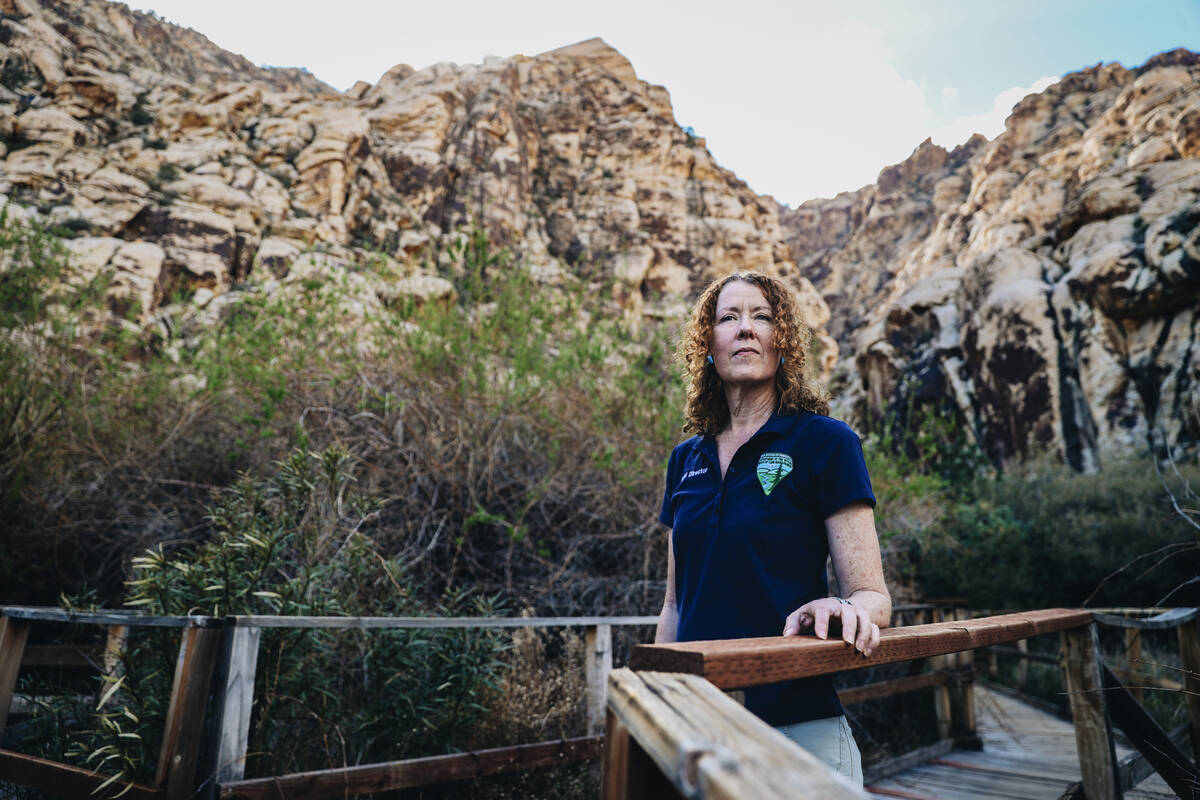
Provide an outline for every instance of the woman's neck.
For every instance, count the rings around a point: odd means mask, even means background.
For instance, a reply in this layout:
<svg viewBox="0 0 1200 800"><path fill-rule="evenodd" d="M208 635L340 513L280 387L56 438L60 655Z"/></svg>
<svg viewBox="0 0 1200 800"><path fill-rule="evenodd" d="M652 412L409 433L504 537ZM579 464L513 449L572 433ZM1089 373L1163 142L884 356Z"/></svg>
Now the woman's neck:
<svg viewBox="0 0 1200 800"><path fill-rule="evenodd" d="M760 387L726 387L726 398L730 414L728 430L733 434L746 433L753 434L769 419L776 407L776 393L773 385L768 384Z"/></svg>

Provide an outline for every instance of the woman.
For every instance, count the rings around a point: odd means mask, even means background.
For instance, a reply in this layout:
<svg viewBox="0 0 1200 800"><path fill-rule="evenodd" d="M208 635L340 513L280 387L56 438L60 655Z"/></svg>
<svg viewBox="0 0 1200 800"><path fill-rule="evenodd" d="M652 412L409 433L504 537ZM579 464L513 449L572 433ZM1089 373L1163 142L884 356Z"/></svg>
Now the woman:
<svg viewBox="0 0 1200 800"><path fill-rule="evenodd" d="M828 417L828 402L803 376L810 331L798 315L792 294L779 280L754 272L738 272L712 283L698 300L679 349L689 381L685 430L697 434L672 450L661 519L670 528L666 596L656 635L657 643L795 634L810 630L824 640L836 619L844 642L869 657L890 617L891 601L884 582L872 511L875 501L857 435L843 423ZM862 784L861 760L829 676L745 689L746 707L850 779ZM831 556L841 596L829 597L824 565Z"/></svg>

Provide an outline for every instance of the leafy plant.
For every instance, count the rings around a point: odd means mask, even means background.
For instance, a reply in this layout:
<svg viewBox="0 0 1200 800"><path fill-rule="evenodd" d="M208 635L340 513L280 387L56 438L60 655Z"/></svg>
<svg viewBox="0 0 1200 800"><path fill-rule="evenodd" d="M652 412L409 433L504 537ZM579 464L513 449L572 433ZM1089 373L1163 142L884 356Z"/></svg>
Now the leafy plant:
<svg viewBox="0 0 1200 800"><path fill-rule="evenodd" d="M492 615L499 610L495 602L452 591L430 610L415 600L398 563L383 556L363 530L373 517L372 504L355 492L351 457L343 450L329 448L318 453L295 451L267 482L244 478L209 507L216 537L200 546L169 553L161 545L134 559L128 604L155 614L244 614L420 616L431 612L450 615ZM261 639L249 764L250 773L274 774L342 764L381 761L451 748L467 738L502 676L504 643L495 632L475 629L344 632L316 629L269 629ZM67 755L102 772L145 780L152 772L172 676L174 639L161 631L136 629L120 678L106 677L91 727L77 733Z"/></svg>

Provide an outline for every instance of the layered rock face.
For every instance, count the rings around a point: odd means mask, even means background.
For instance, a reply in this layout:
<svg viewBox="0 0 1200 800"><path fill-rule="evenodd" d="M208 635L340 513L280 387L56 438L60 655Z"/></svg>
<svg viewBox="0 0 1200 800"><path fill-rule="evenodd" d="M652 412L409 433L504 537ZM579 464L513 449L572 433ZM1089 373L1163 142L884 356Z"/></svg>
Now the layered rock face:
<svg viewBox="0 0 1200 800"><path fill-rule="evenodd" d="M7 139L0 193L52 220L105 241L77 243L92 270L111 269L146 314L181 292L217 297L248 276L287 280L298 254L319 247L334 265L381 252L409 285L427 288L455 266L448 262L466 227L481 226L546 281L570 272L613 286L614 299L636 320L647 298L684 298L714 275L745 267L783 276L801 292L818 326L829 316L822 300L791 262L774 201L759 196L715 162L702 141L677 126L666 89L639 81L627 59L597 39L536 56L491 59L482 65L396 66L372 86L361 82L343 95L297 70L258 69L191 32L102 0L0 0L5 69L0 121ZM828 367L837 357L834 342L826 336ZM126 257L133 242L143 247L138 260Z"/></svg>
<svg viewBox="0 0 1200 800"><path fill-rule="evenodd" d="M0 199L10 211L71 228L70 254L82 276L109 273L113 311L144 326L180 313L215 320L245 282L269 292L373 258L387 263L375 277L350 276L361 314L406 296L419 302L448 295L465 229L480 226L545 282L572 274L608 287L626 315L676 315L709 278L737 268L780 274L797 289L820 342L821 373L832 374L841 413L862 422L868 413L926 403L953 407L996 461L1023 459L1049 450L1081 470L1096 467L1106 450L1143 450L1156 434L1175 445L1200 439L1196 318L1200 300L1200 66L1192 53L1163 54L1133 72L1111 64L1076 73L1018 104L997 140L977 137L950 152L926 142L906 161L882 171L876 185L788 210L757 194L712 159L703 142L676 125L666 89L640 81L626 58L596 39L536 56L487 60L483 65L396 66L377 81L339 93L301 70L260 69L192 32L103 0L0 0Z"/></svg>
<svg viewBox="0 0 1200 800"><path fill-rule="evenodd" d="M1158 56L1134 72L1112 64L1072 74L1016 105L1003 133L990 143L978 137L951 152L924 142L905 163L883 170L876 185L782 213L795 259L832 307L831 330L853 357L840 364L844 412L861 417L898 401L903 408L930 402L956 408L995 461L1020 460L1049 451L1079 469L1095 469L1106 451L1143 451L1150 445L1195 443L1200 435L1200 358L1197 325L1200 290L1200 57L1185 50Z"/></svg>

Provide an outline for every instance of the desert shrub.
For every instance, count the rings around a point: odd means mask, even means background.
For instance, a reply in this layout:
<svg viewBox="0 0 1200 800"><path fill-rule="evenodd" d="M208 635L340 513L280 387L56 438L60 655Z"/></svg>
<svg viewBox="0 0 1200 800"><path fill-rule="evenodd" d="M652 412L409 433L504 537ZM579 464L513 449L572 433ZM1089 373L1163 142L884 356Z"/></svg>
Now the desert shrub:
<svg viewBox="0 0 1200 800"><path fill-rule="evenodd" d="M10 512L0 524L0 545L31 554L21 581L2 582L0 593L9 602L54 602L60 592L93 585L112 602L119 597L129 555L163 540L197 541L216 534L205 508L212 490L233 485L240 473L265 474L293 448L340 445L362 463L362 490L381 501L373 536L384 554L402 560L423 601L436 603L447 589L472 588L541 613L640 611L660 598L665 539L655 524L663 460L679 433L680 387L669 355L673 332L664 324L630 330L609 311L604 288L573 282L539 285L524 266L472 235L446 272L462 286L458 300L363 305L363 283L390 281L378 259L310 272L269 293L251 283L201 309L175 305L154 328L137 328L113 320L78 333L63 349L71 357L8 373L6 391L27 393L33 374L43 375L59 411L39 429L28 480L11 491ZM13 295L40 297L23 315L45 321L48 287Z"/></svg>
<svg viewBox="0 0 1200 800"><path fill-rule="evenodd" d="M1164 484L1149 461L1110 461L1099 474L1079 474L1057 465L1038 465L1025 475L1012 474L978 482L972 490L976 501L957 504L942 526L923 541L919 572L930 596L964 596L976 607L1153 606L1160 604L1174 587L1184 587L1170 598L1172 604L1194 604L1200 597L1195 584L1184 585L1195 575L1200 562L1195 530L1171 507ZM1200 478L1195 467L1185 467L1176 481Z"/></svg>
<svg viewBox="0 0 1200 800"><path fill-rule="evenodd" d="M368 534L372 503L355 490L351 459L345 451L332 448L316 453L298 450L279 464L274 475L260 482L245 476L209 506L216 535L199 546L172 550L159 546L134 560L134 579L129 582L128 604L156 614L427 615L489 615L499 611L494 602L451 590L432 608L415 599L399 564L381 554ZM273 774L443 752L467 741L503 677L505 642L496 631L472 629L371 631L268 629L261 638L247 774ZM178 635L164 630L134 629L119 677L107 677L89 725L74 727L65 755L100 771L145 780L152 776L178 647Z"/></svg>

